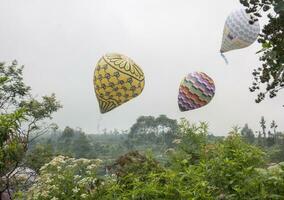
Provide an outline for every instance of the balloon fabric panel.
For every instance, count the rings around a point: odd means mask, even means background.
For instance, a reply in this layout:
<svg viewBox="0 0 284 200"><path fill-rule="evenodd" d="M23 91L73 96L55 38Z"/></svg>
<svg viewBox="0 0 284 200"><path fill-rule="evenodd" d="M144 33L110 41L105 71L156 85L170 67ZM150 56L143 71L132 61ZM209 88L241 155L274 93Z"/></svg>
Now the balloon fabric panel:
<svg viewBox="0 0 284 200"><path fill-rule="evenodd" d="M255 42L259 34L260 30L260 26L258 22L254 22L254 24L250 24L249 22L250 20L250 16L246 13L245 9L239 9L234 11L228 16L228 17L225 23L222 42L221 53L227 52L232 50L244 48L249 46Z"/></svg>
<svg viewBox="0 0 284 200"><path fill-rule="evenodd" d="M185 111L192 110L199 108L206 105L211 101L214 96L215 92L215 88L214 81L208 76L204 73L200 72L195 72L187 75L183 80L180 85L178 97L178 104L181 111Z"/></svg>
<svg viewBox="0 0 284 200"><path fill-rule="evenodd" d="M123 55L119 54L107 54L98 61L94 74L94 87L96 96L98 100L101 113L105 113L110 111L137 96L141 94L144 88L144 74L141 68L136 64L129 58Z"/></svg>

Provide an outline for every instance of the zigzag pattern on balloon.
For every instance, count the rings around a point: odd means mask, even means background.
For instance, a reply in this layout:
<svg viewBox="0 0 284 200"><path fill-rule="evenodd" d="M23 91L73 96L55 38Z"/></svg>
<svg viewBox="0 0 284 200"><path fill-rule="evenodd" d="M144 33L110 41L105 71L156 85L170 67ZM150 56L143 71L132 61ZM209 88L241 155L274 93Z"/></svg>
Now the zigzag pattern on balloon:
<svg viewBox="0 0 284 200"><path fill-rule="evenodd" d="M210 95L214 90L214 88L208 86L208 84L203 83L202 80L195 76L190 77L192 78L194 82L192 82L194 87L197 89L202 90L204 95L208 96L206 95L210 96Z"/></svg>
<svg viewBox="0 0 284 200"><path fill-rule="evenodd" d="M186 77L186 81L193 84L193 86L200 90L204 91L203 95L209 96L213 95L212 94L215 90L215 86L214 86L209 78L208 76L203 73L199 73L196 72L189 74L187 78Z"/></svg>
<svg viewBox="0 0 284 200"><path fill-rule="evenodd" d="M204 88L200 89L197 87L195 86L197 85L193 85L192 82L184 82L184 85L183 86L187 88L191 88L191 93L196 94L198 94L200 99L208 100L211 99L211 96L207 94L202 90L206 90Z"/></svg>
<svg viewBox="0 0 284 200"><path fill-rule="evenodd" d="M191 101L190 103L185 97L181 96L179 96L178 99L180 111L185 111L192 110L196 108L196 105L193 105Z"/></svg>
<svg viewBox="0 0 284 200"><path fill-rule="evenodd" d="M202 105L206 104L207 100L202 99L199 95L201 94L197 94L192 92L187 88L189 87L181 86L181 88L180 88L182 93L187 99L191 99L193 103L200 105Z"/></svg>
<svg viewBox="0 0 284 200"><path fill-rule="evenodd" d="M193 94L188 91L185 91L189 89L184 89L186 90L180 90L181 95L179 95L179 106L181 111L184 111L196 109L203 106L207 104L207 102L205 101L201 101L197 95Z"/></svg>
<svg viewBox="0 0 284 200"><path fill-rule="evenodd" d="M215 92L215 88L214 81L208 76L204 73L200 72L195 72L187 75L183 80L180 85L178 99L178 104L181 111L186 111L196 109L201 107L204 106L209 103L214 96Z"/></svg>

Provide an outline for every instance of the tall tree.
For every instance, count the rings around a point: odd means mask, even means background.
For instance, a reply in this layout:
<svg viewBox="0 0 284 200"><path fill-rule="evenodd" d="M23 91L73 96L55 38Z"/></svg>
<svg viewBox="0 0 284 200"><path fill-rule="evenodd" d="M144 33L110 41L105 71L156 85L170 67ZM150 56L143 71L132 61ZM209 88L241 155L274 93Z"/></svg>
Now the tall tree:
<svg viewBox="0 0 284 200"><path fill-rule="evenodd" d="M273 135L274 143L277 144L278 142L278 137L277 130L278 126L274 120L273 120L270 127L273 131Z"/></svg>
<svg viewBox="0 0 284 200"><path fill-rule="evenodd" d="M276 134L278 126L274 120L273 120L270 127L271 127L272 130L273 128L273 133Z"/></svg>
<svg viewBox="0 0 284 200"><path fill-rule="evenodd" d="M53 113L57 111L61 106L54 94L47 96L43 96L41 100L38 100L32 97L31 92L31 88L23 83L23 66L19 66L17 62L14 61L10 64L0 63L0 178L0 195L5 191L9 192L12 186L10 181L16 169L23 164L24 155L27 151L30 143L34 141L39 136L47 132L51 128L50 124L44 125L47 119L51 119Z"/></svg>
<svg viewBox="0 0 284 200"><path fill-rule="evenodd" d="M248 127L248 124L245 124L245 125L241 131L241 134L246 141L252 144L254 143L255 137L253 131L253 130Z"/></svg>
<svg viewBox="0 0 284 200"><path fill-rule="evenodd" d="M30 168L34 170L38 173L41 167L45 164L51 161L53 156L53 150L51 144L36 144L36 145L33 149L28 151L25 157L25 165Z"/></svg>
<svg viewBox="0 0 284 200"><path fill-rule="evenodd" d="M71 152L75 152L75 157L77 158L81 158L83 157L88 158L92 157L93 159L95 156L90 154L91 150L91 146L90 141L84 132L81 131L76 134L78 135L77 137L73 142L72 149L74 150Z"/></svg>
<svg viewBox="0 0 284 200"><path fill-rule="evenodd" d="M275 140L274 135L269 129L268 134L268 138L266 140L266 145L269 147L273 146L275 144Z"/></svg>
<svg viewBox="0 0 284 200"><path fill-rule="evenodd" d="M253 74L254 78L254 81L250 90L251 92L260 91L256 100L257 104L258 103L265 99L265 98L268 93L270 98L275 97L280 90L284 88L284 24L284 0L239 0L246 7L247 12L251 14L251 23L256 21L262 17L261 11L266 12L269 21L264 27L261 34L259 36L258 42L262 45L262 49L256 53L261 54L260 59L261 63L263 65L254 70Z"/></svg>
<svg viewBox="0 0 284 200"><path fill-rule="evenodd" d="M264 138L265 140L266 138L266 130L267 126L266 128L266 122L263 116L262 116L260 121L260 125L262 130L262 134Z"/></svg>
<svg viewBox="0 0 284 200"><path fill-rule="evenodd" d="M178 125L177 120L171 119L170 119L165 115L160 115L160 116L156 118L155 122L156 126L158 126L160 130L159 130L161 135L163 136L164 143L169 147L171 147L173 145L173 141L176 137L176 136L178 129Z"/></svg>
<svg viewBox="0 0 284 200"><path fill-rule="evenodd" d="M63 131L61 136L58 140L57 143L57 149L60 154L65 155L71 156L72 146L72 142L74 138L73 138L75 134L75 130L71 128L68 126L66 126Z"/></svg>
<svg viewBox="0 0 284 200"><path fill-rule="evenodd" d="M160 116L156 118L152 116L142 116L138 118L136 122L130 129L129 135L129 139L133 142L142 143L148 142L153 143L163 143L170 147L178 129L178 125L176 120L170 119L165 115L160 115Z"/></svg>

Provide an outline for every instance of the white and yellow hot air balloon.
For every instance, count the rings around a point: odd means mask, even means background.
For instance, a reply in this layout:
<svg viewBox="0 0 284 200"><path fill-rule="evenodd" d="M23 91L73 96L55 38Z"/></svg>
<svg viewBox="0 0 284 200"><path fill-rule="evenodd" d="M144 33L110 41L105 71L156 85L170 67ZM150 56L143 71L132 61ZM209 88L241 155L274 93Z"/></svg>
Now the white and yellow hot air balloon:
<svg viewBox="0 0 284 200"><path fill-rule="evenodd" d="M95 69L93 82L94 86L95 93L98 101L101 113L106 113L134 98L141 94L144 88L145 81L144 74L141 68L131 59L126 56L119 54L115 53L111 53L103 56L98 62Z"/></svg>
<svg viewBox="0 0 284 200"><path fill-rule="evenodd" d="M238 9L234 11L227 17L224 28L222 44L220 52L223 53L233 50L237 49L241 49L249 46L255 42L259 34L260 30L260 26L258 22L259 21L257 21L252 24L250 24L250 15L246 13L245 9Z"/></svg>

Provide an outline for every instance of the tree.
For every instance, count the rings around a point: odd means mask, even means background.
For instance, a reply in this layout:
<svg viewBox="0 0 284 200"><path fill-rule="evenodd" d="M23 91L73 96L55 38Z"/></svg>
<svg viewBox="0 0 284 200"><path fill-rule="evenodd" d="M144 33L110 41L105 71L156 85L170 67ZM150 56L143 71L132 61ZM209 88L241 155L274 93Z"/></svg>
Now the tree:
<svg viewBox="0 0 284 200"><path fill-rule="evenodd" d="M32 143L36 138L45 133L51 128L51 124L44 125L47 119L51 119L53 113L57 111L61 106L54 94L47 96L43 96L41 100L38 100L32 97L30 87L25 85L23 81L23 66L19 66L17 62L14 61L10 64L0 63L0 178L0 195L5 191L9 192L12 187L10 179L11 180L14 170L23 165L23 161L24 155L27 151L30 143Z"/></svg>
<svg viewBox="0 0 284 200"><path fill-rule="evenodd" d="M253 144L255 139L255 137L253 131L253 130L248 127L248 124L245 124L245 125L241 131L241 135L243 136L245 140L251 144Z"/></svg>
<svg viewBox="0 0 284 200"><path fill-rule="evenodd" d="M264 139L266 139L266 122L263 116L262 115L260 123L262 131L262 136L263 134Z"/></svg>
<svg viewBox="0 0 284 200"><path fill-rule="evenodd" d="M187 120L183 118L180 122L179 124L178 135L178 139L173 142L178 143L177 147L179 154L177 158L176 158L174 154L173 159L175 160L179 160L182 165L186 165L186 166L193 163L197 163L200 161L201 155L201 149L203 149L208 143L207 138L208 140L208 124L204 122L200 122L199 124L190 124Z"/></svg>
<svg viewBox="0 0 284 200"><path fill-rule="evenodd" d="M152 116L142 116L138 118L136 122L130 129L129 135L128 137L131 141L133 143L144 143L145 145L145 142L160 144L166 144L167 146L171 146L174 139L175 138L178 127L177 121L172 119L170 119L165 115L160 115L160 116L156 118Z"/></svg>
<svg viewBox="0 0 284 200"><path fill-rule="evenodd" d="M92 158L97 157L91 152L92 148L90 140L82 130L80 127L76 128L76 130L67 126L63 131L61 135L58 140L59 141L55 141L55 146L57 146L57 150L54 153L66 156L70 156L78 158L83 158L81 157L88 158Z"/></svg>
<svg viewBox="0 0 284 200"><path fill-rule="evenodd" d="M168 147L172 147L173 143L172 143L176 136L178 129L178 125L177 121L173 119L169 119L166 115L161 115L155 120L156 126L157 124L159 128L163 137L164 142L167 146Z"/></svg>
<svg viewBox="0 0 284 200"><path fill-rule="evenodd" d="M74 138L75 132L73 129L68 126L66 126L62 133L61 137L58 139L57 144L57 151L62 155L71 155L72 147L72 143Z"/></svg>
<svg viewBox="0 0 284 200"><path fill-rule="evenodd" d="M259 36L258 42L262 45L262 49L256 53L261 54L260 59L262 65L253 71L254 81L250 90L251 92L260 91L256 100L257 104L258 103L265 99L265 98L268 93L270 98L275 97L280 90L284 88L284 24L284 4L283 0L239 0L245 6L248 13L251 14L251 23L253 23L263 16L260 13L261 11L266 12L269 20L268 24L265 25L262 32ZM261 86L265 86L263 91Z"/></svg>
<svg viewBox="0 0 284 200"><path fill-rule="evenodd" d="M278 137L277 130L278 126L274 120L271 122L270 128L273 130L273 134L274 144L278 144L279 142L278 143L279 138Z"/></svg>
<svg viewBox="0 0 284 200"><path fill-rule="evenodd" d="M45 164L51 161L53 156L53 150L51 145L49 144L44 144L46 145L40 144L36 144L35 148L32 149L27 152L25 159L25 165L30 168L34 170L38 173L41 167Z"/></svg>
<svg viewBox="0 0 284 200"><path fill-rule="evenodd" d="M261 131L257 131L258 135L257 140L257 144L260 146L264 145L263 144L262 140L262 136Z"/></svg>
<svg viewBox="0 0 284 200"><path fill-rule="evenodd" d="M73 142L72 148L75 153L75 157L78 158L82 158L82 157L86 158L90 158L90 157L94 158L95 156L90 154L91 150L91 147L90 140L89 140L84 132L79 132L77 137Z"/></svg>
<svg viewBox="0 0 284 200"><path fill-rule="evenodd" d="M142 116L137 119L135 125L134 123L130 129L129 136L131 138L137 138L138 140L141 139L145 139L146 135L149 134L154 133L155 129L154 131L155 126L154 128L155 117L151 116Z"/></svg>
<svg viewBox="0 0 284 200"><path fill-rule="evenodd" d="M75 134L75 133L74 129L73 129L68 126L66 126L62 133L62 138L64 139L68 139L72 138Z"/></svg>

